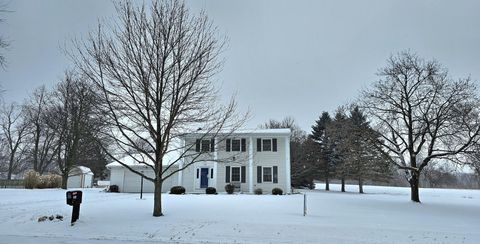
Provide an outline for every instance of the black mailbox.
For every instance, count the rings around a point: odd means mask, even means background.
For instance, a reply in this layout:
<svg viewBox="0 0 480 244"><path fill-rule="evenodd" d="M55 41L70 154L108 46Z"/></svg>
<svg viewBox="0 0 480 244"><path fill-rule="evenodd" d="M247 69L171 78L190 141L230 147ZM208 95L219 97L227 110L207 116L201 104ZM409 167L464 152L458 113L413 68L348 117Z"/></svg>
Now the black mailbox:
<svg viewBox="0 0 480 244"><path fill-rule="evenodd" d="M67 191L66 196L66 198L67 204L73 206L73 205L77 205L82 203L82 191Z"/></svg>
<svg viewBox="0 0 480 244"><path fill-rule="evenodd" d="M82 191L67 191L66 194L66 203L69 205L73 206L72 212L71 225L72 225L79 219L79 215L80 205L82 202Z"/></svg>

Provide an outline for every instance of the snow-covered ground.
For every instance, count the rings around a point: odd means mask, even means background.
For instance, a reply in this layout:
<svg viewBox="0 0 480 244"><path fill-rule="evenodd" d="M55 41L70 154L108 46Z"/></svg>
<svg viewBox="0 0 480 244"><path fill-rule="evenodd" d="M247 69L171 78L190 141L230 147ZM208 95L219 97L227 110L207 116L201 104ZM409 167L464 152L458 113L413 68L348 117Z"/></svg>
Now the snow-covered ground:
<svg viewBox="0 0 480 244"><path fill-rule="evenodd" d="M70 226L71 207L65 204L65 191L57 189L31 190L17 189L0 189L0 243L154 243L172 242L185 243L385 243L480 243L480 190L421 189L422 204L416 204L409 201L409 188L365 186L366 194L356 194L356 186L347 186L348 193L339 193L339 185L332 185L333 192L317 190L307 192L308 214L303 216L303 195L298 194L282 196L262 195L163 195L164 217L155 218L151 216L153 201L153 194L144 194L145 200L140 200L138 194L118 194L101 192L97 189L85 189L79 220L74 226ZM39 216L61 214L67 218L63 221L36 222Z"/></svg>

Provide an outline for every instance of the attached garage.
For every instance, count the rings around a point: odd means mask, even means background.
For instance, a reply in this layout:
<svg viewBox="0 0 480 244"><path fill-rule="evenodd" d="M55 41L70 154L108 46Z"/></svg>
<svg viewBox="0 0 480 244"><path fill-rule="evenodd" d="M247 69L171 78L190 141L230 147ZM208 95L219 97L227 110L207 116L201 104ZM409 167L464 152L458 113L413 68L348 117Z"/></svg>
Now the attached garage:
<svg viewBox="0 0 480 244"><path fill-rule="evenodd" d="M118 162L113 162L107 165L107 167L110 171L110 185L117 185L120 192L133 193L137 193L141 191L142 176L139 175L133 172ZM122 163L127 165L133 169L149 177L154 178L154 172L149 165L154 164L148 160L141 160L143 157L136 155L131 155L120 159ZM163 183L162 192L168 192L172 186L178 185L178 174L174 174ZM150 193L154 193L154 183L144 178L143 181L143 192ZM163 160L167 166L172 161L166 155ZM171 172L177 169L177 165L172 165L168 171Z"/></svg>

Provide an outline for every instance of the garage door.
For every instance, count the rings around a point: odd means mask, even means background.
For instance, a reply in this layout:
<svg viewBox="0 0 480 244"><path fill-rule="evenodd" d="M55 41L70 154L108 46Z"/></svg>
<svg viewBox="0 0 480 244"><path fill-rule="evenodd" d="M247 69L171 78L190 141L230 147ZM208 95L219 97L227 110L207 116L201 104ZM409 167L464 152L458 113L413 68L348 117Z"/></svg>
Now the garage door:
<svg viewBox="0 0 480 244"><path fill-rule="evenodd" d="M130 171L126 170L125 169L124 179L123 192L140 192L141 182L141 176L138 175ZM175 174L167 179L167 180L163 182L162 188L162 192L168 192L172 186L176 185L178 184L178 180L177 175L179 174ZM143 184L143 192L154 192L154 185L151 181L144 179ZM146 175L153 178L154 174L152 170L151 172L146 173Z"/></svg>
<svg viewBox="0 0 480 244"><path fill-rule="evenodd" d="M131 192L131 193L135 192L140 192L141 186L141 176L138 175L128 170L125 170L124 177L123 193L124 192ZM154 185L151 181L144 179L143 182L143 192L154 192ZM153 175L153 171L152 173L148 173L147 175Z"/></svg>

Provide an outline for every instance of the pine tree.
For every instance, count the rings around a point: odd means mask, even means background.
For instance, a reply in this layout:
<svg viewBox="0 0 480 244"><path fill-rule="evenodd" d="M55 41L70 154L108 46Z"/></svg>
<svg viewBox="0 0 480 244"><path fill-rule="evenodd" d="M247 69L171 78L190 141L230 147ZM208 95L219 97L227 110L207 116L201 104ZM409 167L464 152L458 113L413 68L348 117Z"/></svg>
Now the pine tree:
<svg viewBox="0 0 480 244"><path fill-rule="evenodd" d="M334 120L326 127L326 137L329 138L327 145L329 153L329 160L335 169L335 173L336 177L341 179L341 191L345 193L345 180L348 176L348 169L345 163L345 159L349 149L347 145L348 131L348 119L344 111L344 107L339 107L336 112Z"/></svg>
<svg viewBox="0 0 480 244"><path fill-rule="evenodd" d="M350 114L344 130L346 137L343 143L343 154L345 160L342 168L346 171L346 175L350 178L358 181L359 193L363 193L363 185L366 180L370 180L383 181L390 178L392 172L388 160L379 148L380 148L379 141L378 142L379 135L370 126L364 113L356 105L350 112Z"/></svg>
<svg viewBox="0 0 480 244"><path fill-rule="evenodd" d="M312 133L310 137L314 142L318 144L316 151L319 155L315 155L314 162L318 163L320 170L320 174L323 174L325 181L325 190L329 192L329 184L330 178L334 171L334 165L331 159L331 151L329 147L330 144L328 136L326 134L326 128L331 124L332 120L328 112L324 111L322 114L312 127ZM311 149L313 145L305 145L310 147Z"/></svg>

